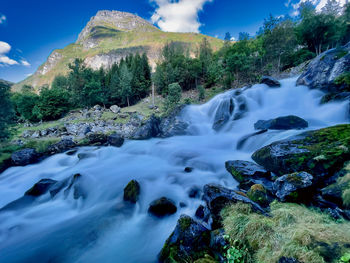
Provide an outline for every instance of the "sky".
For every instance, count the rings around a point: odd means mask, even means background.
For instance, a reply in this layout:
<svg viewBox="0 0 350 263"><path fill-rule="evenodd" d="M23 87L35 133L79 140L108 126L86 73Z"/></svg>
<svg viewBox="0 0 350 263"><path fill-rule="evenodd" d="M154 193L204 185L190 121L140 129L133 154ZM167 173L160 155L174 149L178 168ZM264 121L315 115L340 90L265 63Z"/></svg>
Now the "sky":
<svg viewBox="0 0 350 263"><path fill-rule="evenodd" d="M0 0L0 78L15 82L21 81L35 72L38 67L43 63L54 49L64 48L68 44L75 42L79 34L91 17L95 15L98 10L115 10L133 13L138 15L154 24L164 31L175 32L198 32L215 37L224 38L226 32L230 32L234 39L238 37L239 32L247 32L254 35L261 26L265 18L271 14L275 16L286 15L296 16L299 3L307 0L127 0L39 0ZM327 0L312 0L319 11ZM336 0L343 4L347 0Z"/></svg>

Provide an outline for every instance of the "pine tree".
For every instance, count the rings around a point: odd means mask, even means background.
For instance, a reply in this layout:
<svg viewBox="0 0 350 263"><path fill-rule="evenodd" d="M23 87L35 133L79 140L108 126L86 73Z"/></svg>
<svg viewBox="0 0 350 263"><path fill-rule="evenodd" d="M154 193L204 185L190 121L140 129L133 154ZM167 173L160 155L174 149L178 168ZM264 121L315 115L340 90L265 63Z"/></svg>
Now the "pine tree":
<svg viewBox="0 0 350 263"><path fill-rule="evenodd" d="M124 63L121 65L119 78L120 96L123 104L128 104L126 105L130 106L130 98L132 95L132 84L131 86L132 79L132 75L128 68L126 63Z"/></svg>

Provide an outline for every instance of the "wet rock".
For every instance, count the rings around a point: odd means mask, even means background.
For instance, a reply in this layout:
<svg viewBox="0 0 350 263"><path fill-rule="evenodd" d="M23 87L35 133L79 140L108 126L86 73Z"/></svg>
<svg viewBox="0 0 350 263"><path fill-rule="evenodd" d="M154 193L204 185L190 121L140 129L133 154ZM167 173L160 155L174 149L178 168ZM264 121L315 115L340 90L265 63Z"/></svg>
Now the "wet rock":
<svg viewBox="0 0 350 263"><path fill-rule="evenodd" d="M23 166L34 163L38 161L38 154L35 149L29 148L21 150L12 153L11 157L11 161L13 165L18 166Z"/></svg>
<svg viewBox="0 0 350 263"><path fill-rule="evenodd" d="M228 241L225 238L225 231L223 228L212 231L211 232L210 247L213 251L218 252L220 253L216 255L220 258L221 262L225 262L224 258L221 256L224 255L226 252L226 248L230 245Z"/></svg>
<svg viewBox="0 0 350 263"><path fill-rule="evenodd" d="M37 197L42 195L46 193L57 181L50 179L42 179L37 183L33 186L33 187L26 191L25 195Z"/></svg>
<svg viewBox="0 0 350 263"><path fill-rule="evenodd" d="M264 130L268 129L275 130L282 130L299 129L303 129L308 127L308 122L301 118L297 116L291 115L287 116L279 117L278 118L267 120L260 120L254 124L254 128L257 130Z"/></svg>
<svg viewBox="0 0 350 263"><path fill-rule="evenodd" d="M102 111L102 107L99 105L95 105L93 108L94 111Z"/></svg>
<svg viewBox="0 0 350 263"><path fill-rule="evenodd" d="M346 46L329 50L321 54L310 63L306 69L297 80L297 85L305 85L312 89L320 89L326 92L340 92L345 91L346 88L344 86L336 85L333 81L342 74L346 72L350 71L350 46L349 44Z"/></svg>
<svg viewBox="0 0 350 263"><path fill-rule="evenodd" d="M135 180L131 180L124 189L124 198L123 196L124 201L127 201L132 203L136 203L139 199L140 191L140 187L139 183Z"/></svg>
<svg viewBox="0 0 350 263"><path fill-rule="evenodd" d="M193 168L191 167L185 167L184 172L189 173L191 173L193 170Z"/></svg>
<svg viewBox="0 0 350 263"><path fill-rule="evenodd" d="M210 218L210 212L208 208L206 206L200 205L197 209L195 213L195 217L202 221L206 223L208 223Z"/></svg>
<svg viewBox="0 0 350 263"><path fill-rule="evenodd" d="M282 257L278 260L278 263L301 263L300 261L294 258Z"/></svg>
<svg viewBox="0 0 350 263"><path fill-rule="evenodd" d="M94 157L95 157L97 156L93 153L83 152L84 153L79 153L77 156L79 160L82 160Z"/></svg>
<svg viewBox="0 0 350 263"><path fill-rule="evenodd" d="M329 93L324 95L321 100L321 104L327 103L330 102L343 101L350 100L350 92L343 92L339 93Z"/></svg>
<svg viewBox="0 0 350 263"><path fill-rule="evenodd" d="M115 133L113 134L109 136L108 135L107 143L112 146L117 147L121 147L124 143L124 138L119 134Z"/></svg>
<svg viewBox="0 0 350 263"><path fill-rule="evenodd" d="M183 202L180 202L179 204L180 208L188 207L187 206L187 204Z"/></svg>
<svg viewBox="0 0 350 263"><path fill-rule="evenodd" d="M87 138L90 146L91 145L103 145L107 143L107 135L102 133L92 133L87 136Z"/></svg>
<svg viewBox="0 0 350 263"><path fill-rule="evenodd" d="M160 126L160 119L157 117L153 115L152 115L148 121L138 129L136 131L132 136L133 139L140 140L145 140L149 139L153 137L157 137L159 135L160 131L159 124Z"/></svg>
<svg viewBox="0 0 350 263"><path fill-rule="evenodd" d="M269 204L269 198L267 194L267 191L263 185L259 184L253 184L247 193L247 195L250 199L263 207L267 207Z"/></svg>
<svg viewBox="0 0 350 263"><path fill-rule="evenodd" d="M263 76L260 82L261 84L265 84L270 87L280 87L281 85L279 81L269 76Z"/></svg>
<svg viewBox="0 0 350 263"><path fill-rule="evenodd" d="M185 135L189 124L183 120L182 121L181 115L183 110L185 106L181 105L173 110L170 114L162 119L159 125L160 133L160 137L165 138L175 136Z"/></svg>
<svg viewBox="0 0 350 263"><path fill-rule="evenodd" d="M151 214L157 217L162 217L174 214L177 210L177 208L175 204L172 200L165 197L162 197L158 199L153 201L150 205L148 211Z"/></svg>
<svg viewBox="0 0 350 263"><path fill-rule="evenodd" d="M234 115L233 120L236 120L241 119L248 110L247 101L246 103L246 98L243 96L239 96L235 98L235 104L236 110Z"/></svg>
<svg viewBox="0 0 350 263"><path fill-rule="evenodd" d="M64 152L72 148L76 147L76 143L71 139L62 139L61 141L55 144L49 146L47 150L47 153L51 154L55 154L59 153Z"/></svg>
<svg viewBox="0 0 350 263"><path fill-rule="evenodd" d="M285 140L275 142L256 151L252 156L253 160L266 169L273 172L277 175L282 175L302 171L309 172L319 179L325 180L325 178L342 168L345 161L349 160L350 156L350 125L346 124L303 133Z"/></svg>
<svg viewBox="0 0 350 263"><path fill-rule="evenodd" d="M194 220L190 217L186 215L181 215L173 232L169 237L165 243L159 255L159 262L193 262L197 259L202 257L209 251L210 239L210 233L208 229L198 222Z"/></svg>
<svg viewBox="0 0 350 263"><path fill-rule="evenodd" d="M210 211L213 218L213 222L212 227L215 229L221 227L221 223L222 219L220 215L221 210L226 206L233 203L241 202L245 203L250 204L253 210L262 214L266 214L263 208L259 205L251 200L245 195L233 190L225 188L221 186L213 184L206 184L203 189L203 199L206 203Z"/></svg>
<svg viewBox="0 0 350 263"><path fill-rule="evenodd" d="M116 114L120 112L121 110L121 108L116 105L112 105L110 108L111 111Z"/></svg>
<svg viewBox="0 0 350 263"><path fill-rule="evenodd" d="M213 126L212 128L217 131L219 130L229 121L232 114L234 110L234 106L233 99L231 98L227 98L223 100L218 107L215 114Z"/></svg>
<svg viewBox="0 0 350 263"><path fill-rule="evenodd" d="M288 201L295 202L299 201L303 202L308 201L312 198L313 192L311 188L313 181L313 177L311 174L304 172L299 172L295 173L289 174L279 177L274 183L274 187L275 193L278 199L283 202Z"/></svg>
<svg viewBox="0 0 350 263"><path fill-rule="evenodd" d="M263 167L252 162L239 160L234 160L236 161L226 161L225 164L226 170L232 175L234 179L241 183L249 179L256 178L262 178L260 177L270 178L270 172L266 171Z"/></svg>

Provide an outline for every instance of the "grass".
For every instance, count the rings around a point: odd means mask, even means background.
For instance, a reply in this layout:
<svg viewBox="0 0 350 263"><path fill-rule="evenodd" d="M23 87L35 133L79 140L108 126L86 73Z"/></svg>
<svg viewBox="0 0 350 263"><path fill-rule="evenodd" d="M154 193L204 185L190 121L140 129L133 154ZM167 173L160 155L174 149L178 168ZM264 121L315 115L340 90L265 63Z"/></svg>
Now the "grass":
<svg viewBox="0 0 350 263"><path fill-rule="evenodd" d="M277 262L279 258L283 256L295 258L302 262L314 263L333 262L337 262L341 256L350 250L348 246L350 243L350 222L346 221L335 221L328 215L316 210L309 209L301 205L289 203L279 203L275 201L271 204L271 217L266 217L259 214L253 213L250 206L246 204L240 203L235 204L224 209L222 213L225 230L232 240L238 240L248 246L253 258L250 262L269 263Z"/></svg>

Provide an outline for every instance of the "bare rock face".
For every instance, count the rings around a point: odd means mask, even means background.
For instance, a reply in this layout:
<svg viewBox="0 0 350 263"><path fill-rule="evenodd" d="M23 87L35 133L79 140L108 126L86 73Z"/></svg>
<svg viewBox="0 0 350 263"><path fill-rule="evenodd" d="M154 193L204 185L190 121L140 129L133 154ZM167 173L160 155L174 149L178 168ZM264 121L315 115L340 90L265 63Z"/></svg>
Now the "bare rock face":
<svg viewBox="0 0 350 263"><path fill-rule="evenodd" d="M56 66L56 65L62 58L63 57L62 54L61 54L56 51L52 52L43 66L43 67L38 70L36 74L44 75L48 72L53 68Z"/></svg>
<svg viewBox="0 0 350 263"><path fill-rule="evenodd" d="M109 32L102 32L105 34L121 31L128 31L149 32L156 31L160 30L145 20L133 14L124 12L116 11L102 10L97 12L96 16L92 17L86 26L80 34L76 43L88 44L86 45L92 47L94 42L86 40L96 33L96 27L106 27L110 28Z"/></svg>

